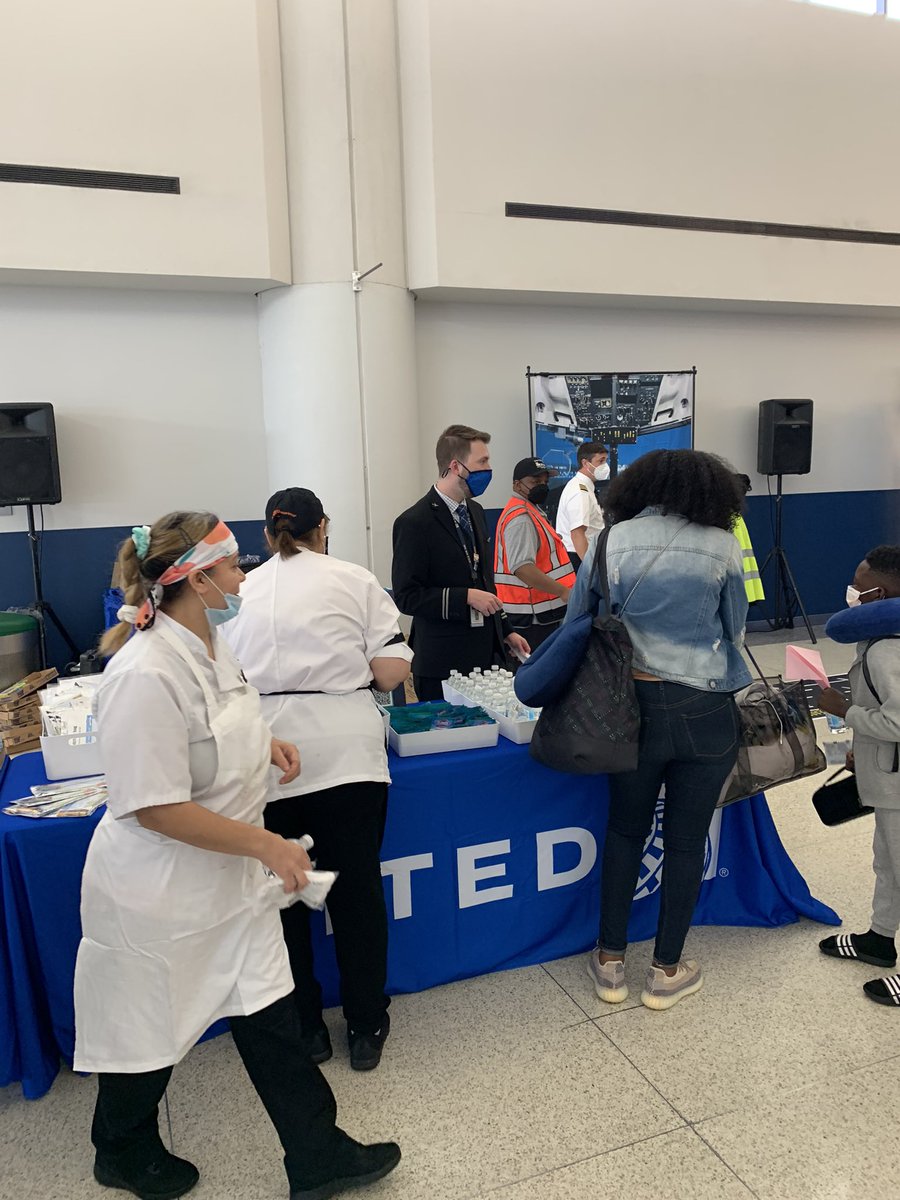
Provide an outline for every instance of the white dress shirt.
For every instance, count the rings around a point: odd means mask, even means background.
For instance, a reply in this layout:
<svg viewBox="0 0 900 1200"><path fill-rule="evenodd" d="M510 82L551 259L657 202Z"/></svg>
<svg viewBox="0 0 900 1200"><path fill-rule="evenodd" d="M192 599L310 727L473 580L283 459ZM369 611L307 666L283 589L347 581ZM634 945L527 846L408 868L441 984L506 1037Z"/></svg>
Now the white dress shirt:
<svg viewBox="0 0 900 1200"><path fill-rule="evenodd" d="M588 542L604 528L602 511L596 497L593 480L578 471L564 486L560 499L556 521L556 529L569 553L576 552L570 533L573 528L584 527Z"/></svg>

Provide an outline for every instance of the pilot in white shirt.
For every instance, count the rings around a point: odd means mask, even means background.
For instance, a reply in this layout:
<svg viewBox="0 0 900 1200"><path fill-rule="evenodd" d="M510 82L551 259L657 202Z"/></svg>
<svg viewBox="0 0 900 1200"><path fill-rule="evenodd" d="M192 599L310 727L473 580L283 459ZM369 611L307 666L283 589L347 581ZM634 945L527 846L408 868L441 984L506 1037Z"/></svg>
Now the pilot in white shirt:
<svg viewBox="0 0 900 1200"><path fill-rule="evenodd" d="M578 468L575 474L562 490L556 520L556 528L576 569L585 557L589 543L604 527L603 515L595 493L594 482L609 479L608 451L601 442L585 442L580 445L577 452Z"/></svg>

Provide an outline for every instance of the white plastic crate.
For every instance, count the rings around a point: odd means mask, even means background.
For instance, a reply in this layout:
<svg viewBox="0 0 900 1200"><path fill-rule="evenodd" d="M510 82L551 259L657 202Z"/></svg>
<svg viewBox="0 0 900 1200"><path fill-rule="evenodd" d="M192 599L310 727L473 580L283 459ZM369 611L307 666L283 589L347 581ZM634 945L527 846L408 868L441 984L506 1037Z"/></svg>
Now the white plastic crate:
<svg viewBox="0 0 900 1200"><path fill-rule="evenodd" d="M48 779L52 781L72 779L102 774L98 740L95 733L69 736L41 736L40 740L45 772Z"/></svg>
<svg viewBox="0 0 900 1200"><path fill-rule="evenodd" d="M537 723L536 719L517 720L506 716L487 706L482 704L484 711L496 721L501 735L516 744L525 744L530 742ZM442 687L445 700L449 703L459 704L469 707L476 707L476 702L459 692L444 681Z"/></svg>

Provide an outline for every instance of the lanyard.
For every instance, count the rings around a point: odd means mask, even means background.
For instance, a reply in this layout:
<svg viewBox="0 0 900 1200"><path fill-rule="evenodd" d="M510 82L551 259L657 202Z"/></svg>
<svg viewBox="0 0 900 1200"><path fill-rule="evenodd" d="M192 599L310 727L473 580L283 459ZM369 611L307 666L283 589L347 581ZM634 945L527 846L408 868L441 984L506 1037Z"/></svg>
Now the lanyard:
<svg viewBox="0 0 900 1200"><path fill-rule="evenodd" d="M473 544L471 552L468 539L459 522L455 512L452 515L457 533L468 562L471 576L473 582L477 582L479 577L480 557L478 551L474 545L474 526L473 529Z"/></svg>

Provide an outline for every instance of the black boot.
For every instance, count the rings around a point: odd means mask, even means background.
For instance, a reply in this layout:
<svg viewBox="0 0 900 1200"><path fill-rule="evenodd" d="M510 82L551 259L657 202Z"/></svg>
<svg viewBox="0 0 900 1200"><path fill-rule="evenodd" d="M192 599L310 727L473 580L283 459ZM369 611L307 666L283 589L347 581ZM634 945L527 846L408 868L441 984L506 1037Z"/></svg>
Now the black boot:
<svg viewBox="0 0 900 1200"><path fill-rule="evenodd" d="M199 1180L199 1171L193 1164L162 1149L148 1159L145 1155L140 1158L133 1156L115 1160L98 1154L94 1166L94 1176L98 1183L108 1187L123 1189L131 1192L142 1200L175 1200L192 1189Z"/></svg>
<svg viewBox="0 0 900 1200"><path fill-rule="evenodd" d="M304 1045L309 1057L313 1063L319 1065L331 1059L333 1054L332 1044L327 1026L324 1023L311 1034L304 1033Z"/></svg>
<svg viewBox="0 0 900 1200"><path fill-rule="evenodd" d="M390 1032L390 1017L385 1011L379 1029L374 1033L363 1033L354 1031L348 1028L348 1039L350 1052L351 1066L353 1070L362 1071L373 1070L379 1065L382 1055L384 1044Z"/></svg>
<svg viewBox="0 0 900 1200"><path fill-rule="evenodd" d="M362 1145L339 1130L339 1146L330 1164L316 1172L302 1186L291 1191L290 1200L327 1200L345 1189L370 1184L386 1176L400 1162L401 1154L399 1146L393 1142Z"/></svg>

